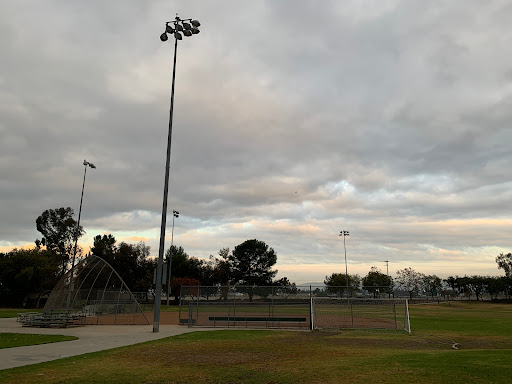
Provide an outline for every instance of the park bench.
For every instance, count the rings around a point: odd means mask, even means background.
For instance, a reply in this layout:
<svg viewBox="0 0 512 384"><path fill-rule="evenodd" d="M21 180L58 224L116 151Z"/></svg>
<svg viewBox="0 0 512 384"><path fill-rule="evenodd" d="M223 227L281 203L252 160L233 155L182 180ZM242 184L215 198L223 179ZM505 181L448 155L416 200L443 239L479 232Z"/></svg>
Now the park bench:
<svg viewBox="0 0 512 384"><path fill-rule="evenodd" d="M210 316L209 321L214 323L214 327L219 323L228 323L228 325L231 323L245 323L246 327L247 327L249 323L265 323L267 327L274 325L280 326L282 323L293 324L297 324L301 326L306 324L308 320L306 317L267 317L245 316Z"/></svg>
<svg viewBox="0 0 512 384"><path fill-rule="evenodd" d="M196 323L196 319L180 318L179 321L180 324L184 324L195 325Z"/></svg>

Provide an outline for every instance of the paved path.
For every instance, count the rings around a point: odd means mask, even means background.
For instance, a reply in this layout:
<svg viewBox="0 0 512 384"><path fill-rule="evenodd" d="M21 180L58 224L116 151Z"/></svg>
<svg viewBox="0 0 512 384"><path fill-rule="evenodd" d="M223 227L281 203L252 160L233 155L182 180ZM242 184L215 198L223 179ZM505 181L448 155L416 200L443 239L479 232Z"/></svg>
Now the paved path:
<svg viewBox="0 0 512 384"><path fill-rule="evenodd" d="M67 335L79 337L78 340L59 342L39 345L0 349L0 370L54 360L67 357L119 347L191 332L206 330L203 328L189 328L185 326L173 325L159 325L160 332L154 334L152 325L94 325L70 328L42 328L22 327L14 318L0 319L0 333L22 333Z"/></svg>

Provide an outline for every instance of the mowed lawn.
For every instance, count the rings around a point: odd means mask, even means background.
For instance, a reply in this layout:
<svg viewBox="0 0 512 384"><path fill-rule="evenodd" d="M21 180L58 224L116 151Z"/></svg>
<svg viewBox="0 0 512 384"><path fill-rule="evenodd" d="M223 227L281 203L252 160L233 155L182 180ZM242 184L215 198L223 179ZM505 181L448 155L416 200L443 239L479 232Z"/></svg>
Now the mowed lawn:
<svg viewBox="0 0 512 384"><path fill-rule="evenodd" d="M42 310L33 309L29 309L9 308L0 308L0 318L4 318L17 317L18 312L19 313L28 312L41 312Z"/></svg>
<svg viewBox="0 0 512 384"><path fill-rule="evenodd" d="M30 334L16 333L0 333L0 349L7 348L51 343L65 341L69 341L79 339L73 336L53 335Z"/></svg>
<svg viewBox="0 0 512 384"><path fill-rule="evenodd" d="M419 305L410 307L413 336L397 331L365 331L321 332L249 330L216 330L192 333L138 345L68 358L47 363L1 371L0 383L260 383L503 383L510 383L512 379L512 305L468 302L463 303ZM460 349L451 349L455 343L460 344Z"/></svg>

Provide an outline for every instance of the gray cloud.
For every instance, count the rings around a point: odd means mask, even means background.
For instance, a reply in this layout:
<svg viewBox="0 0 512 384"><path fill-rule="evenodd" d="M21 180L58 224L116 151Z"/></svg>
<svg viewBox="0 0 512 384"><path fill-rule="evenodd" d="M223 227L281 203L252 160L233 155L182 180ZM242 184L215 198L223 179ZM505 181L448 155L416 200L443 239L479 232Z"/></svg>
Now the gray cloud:
<svg viewBox="0 0 512 384"><path fill-rule="evenodd" d="M201 34L179 43L169 206L182 211L175 239L192 254L202 258L254 236L267 242L278 251L280 267L293 277L293 266L318 264L314 272L336 269L340 260L339 229L351 229L351 262L363 270L376 261L393 260L396 268L413 265L426 271L469 273L498 273L492 257L510 249L510 179L511 65L508 27L512 9L506 1L429 3L419 1L365 2L323 2L321 6L308 1L191 3L117 1L77 3L19 1L0 5L0 42L3 53L0 65L0 218L0 247L30 244L36 238L35 219L44 209L68 206L78 210L84 158L98 165L87 176L83 223L90 237L99 232L112 233L119 239L144 238L157 254L165 159L173 44L162 44L157 37L176 12L202 20Z"/></svg>

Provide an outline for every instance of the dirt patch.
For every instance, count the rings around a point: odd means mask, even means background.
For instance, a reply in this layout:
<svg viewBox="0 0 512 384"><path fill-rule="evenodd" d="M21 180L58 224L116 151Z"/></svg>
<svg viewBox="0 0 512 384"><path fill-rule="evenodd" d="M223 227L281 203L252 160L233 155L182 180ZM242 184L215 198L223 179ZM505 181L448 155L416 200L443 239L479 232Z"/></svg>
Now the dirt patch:
<svg viewBox="0 0 512 384"><path fill-rule="evenodd" d="M153 324L154 314L153 312L144 312L146 313L128 314L90 316L86 317L86 325L144 325ZM165 325L179 325L179 314L175 312L161 312L160 317L160 324Z"/></svg>

